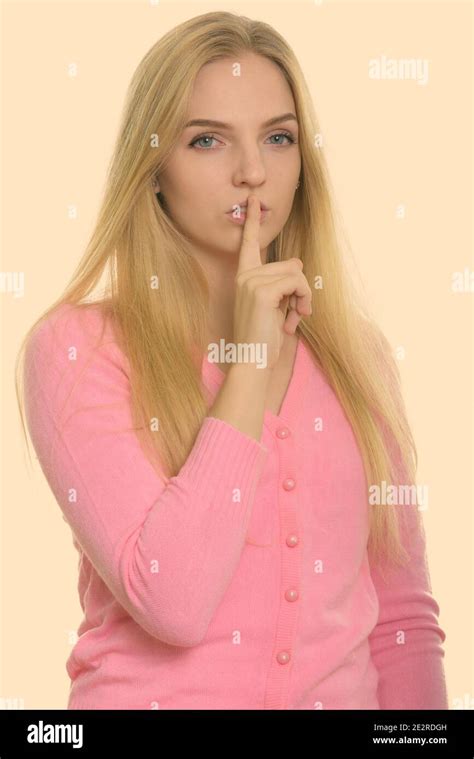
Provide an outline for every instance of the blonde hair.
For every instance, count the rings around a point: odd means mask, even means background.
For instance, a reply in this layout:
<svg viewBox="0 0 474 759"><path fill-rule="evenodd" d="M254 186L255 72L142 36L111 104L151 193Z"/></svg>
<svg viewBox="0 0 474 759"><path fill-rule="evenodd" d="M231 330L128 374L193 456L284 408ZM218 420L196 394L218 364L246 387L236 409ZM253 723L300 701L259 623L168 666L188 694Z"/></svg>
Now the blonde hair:
<svg viewBox="0 0 474 759"><path fill-rule="evenodd" d="M106 274L108 286L95 302L101 304L105 316L112 319L117 339L129 362L133 421L144 451L161 475L175 476L187 458L208 409L201 381L201 364L194 361L193 348L198 345L204 355L209 291L205 275L152 187L152 178L163 170L187 119L187 106L197 74L204 64L225 57L236 59L247 52L261 55L274 62L287 80L295 101L302 164L300 183L289 218L269 249L269 261L280 261L295 256L301 257L310 286L320 277L324 287L314 291L312 316L302 318L297 329L337 396L352 427L362 455L367 483L415 482L417 454L402 402L399 373L388 342L369 314L344 263L342 240L338 236L335 207L323 150L313 144L314 135L321 133L305 81L296 57L283 37L268 24L228 12L211 12L190 19L169 31L144 55L131 80L96 224L85 252L65 292L32 326L22 342L16 364L16 391L24 433L21 357L33 330L60 305L66 303L87 308L102 275ZM401 542L396 507L385 505L371 507L368 549L374 562L404 563L409 558ZM159 418L159 436L151 431L151 421ZM150 285L159 276L158 291ZM159 148L153 139L159 134Z"/></svg>

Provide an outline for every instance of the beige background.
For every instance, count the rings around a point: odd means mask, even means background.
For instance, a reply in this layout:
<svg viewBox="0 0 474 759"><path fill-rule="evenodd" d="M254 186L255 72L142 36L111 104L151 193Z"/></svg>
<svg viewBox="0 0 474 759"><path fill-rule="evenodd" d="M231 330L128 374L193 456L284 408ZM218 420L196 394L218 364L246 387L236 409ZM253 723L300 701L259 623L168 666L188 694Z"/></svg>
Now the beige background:
<svg viewBox="0 0 474 759"><path fill-rule="evenodd" d="M267 21L285 36L296 52L312 92L323 134L338 205L371 307L393 346L399 349L405 399L419 451L419 482L429 484L430 506L424 514L434 594L441 607L440 623L447 634L445 646L450 708L474 708L472 669L472 453L472 292L452 293L452 273L472 268L472 6L470 2L272 2L259 3L101 2L3 3L3 250L2 272L23 272L25 292L17 298L4 287L2 293L3 506L2 511L2 679L0 690L2 708L65 708L69 684L65 666L82 615L77 594L77 558L70 532L36 462L29 472L14 395L13 368L20 339L36 317L62 292L80 257L94 221L126 88L138 61L159 37L182 20L210 10L229 10ZM429 60L429 82L368 79L368 60L380 56ZM70 63L78 64L77 77L67 76ZM405 205L405 218L396 218L399 205ZM76 207L77 218L68 218L70 206Z"/></svg>

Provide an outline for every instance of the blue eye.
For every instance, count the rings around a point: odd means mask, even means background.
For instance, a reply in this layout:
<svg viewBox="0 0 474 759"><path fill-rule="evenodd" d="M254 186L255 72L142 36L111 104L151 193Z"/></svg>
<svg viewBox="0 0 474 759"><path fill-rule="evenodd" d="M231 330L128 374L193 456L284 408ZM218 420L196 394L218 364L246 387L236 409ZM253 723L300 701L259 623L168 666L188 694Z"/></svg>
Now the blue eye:
<svg viewBox="0 0 474 759"><path fill-rule="evenodd" d="M214 139L213 135L203 135L194 139L190 144L190 146L194 146L194 145L202 140L209 139L213 140ZM201 145L200 149L207 149L207 147L202 147Z"/></svg>
<svg viewBox="0 0 474 759"><path fill-rule="evenodd" d="M196 147L200 150L208 150L210 146L209 147L209 143L205 146L197 146L203 140L216 140L213 134L205 134L195 138L189 145L191 147ZM277 143L272 143L273 145L284 146L295 143L295 140L290 132L282 132L271 135L269 139L280 137L278 138L284 137L289 141L286 143L281 142Z"/></svg>
<svg viewBox="0 0 474 759"><path fill-rule="evenodd" d="M273 135L272 134L270 138L275 137L286 137L289 141L290 142L285 144L293 144L295 141L292 136L291 133L286 132L282 132ZM272 143L275 144L283 144L281 143Z"/></svg>

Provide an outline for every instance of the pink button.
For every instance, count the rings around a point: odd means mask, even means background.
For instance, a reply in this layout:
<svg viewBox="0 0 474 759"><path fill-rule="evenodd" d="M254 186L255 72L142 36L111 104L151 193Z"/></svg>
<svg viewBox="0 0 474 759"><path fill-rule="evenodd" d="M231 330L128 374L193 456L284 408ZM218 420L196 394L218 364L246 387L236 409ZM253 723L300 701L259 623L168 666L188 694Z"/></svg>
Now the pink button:
<svg viewBox="0 0 474 759"><path fill-rule="evenodd" d="M290 430L286 427L282 427L277 429L276 433L277 437L282 439L287 438L290 434Z"/></svg>
<svg viewBox="0 0 474 759"><path fill-rule="evenodd" d="M298 600L299 594L297 590L293 589L288 589L285 593L285 599L291 602Z"/></svg>
<svg viewBox="0 0 474 759"><path fill-rule="evenodd" d="M288 491L294 489L295 485L296 485L295 480L291 478L288 478L283 481L283 488Z"/></svg>
<svg viewBox="0 0 474 759"><path fill-rule="evenodd" d="M291 547L294 547L299 541L297 536L293 534L287 536L286 540L286 544Z"/></svg>
<svg viewBox="0 0 474 759"><path fill-rule="evenodd" d="M289 652L285 651L280 651L277 655L277 659L279 663L284 664L288 663L290 659L290 655Z"/></svg>

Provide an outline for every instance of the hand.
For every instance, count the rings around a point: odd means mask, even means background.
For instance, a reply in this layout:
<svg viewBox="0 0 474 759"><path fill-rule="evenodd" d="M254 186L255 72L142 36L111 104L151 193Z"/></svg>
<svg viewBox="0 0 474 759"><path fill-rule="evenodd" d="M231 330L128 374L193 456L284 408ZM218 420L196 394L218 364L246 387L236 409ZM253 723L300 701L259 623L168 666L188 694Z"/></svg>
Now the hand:
<svg viewBox="0 0 474 759"><path fill-rule="evenodd" d="M260 221L260 202L252 193L248 198L247 212L240 251L237 273L234 281L236 286L234 312L234 341L238 343L267 344L267 365L271 368L276 365L284 339L284 333L294 334L302 316L311 314L312 291L302 271L303 264L300 259L294 258L287 261L267 263L262 265L259 241Z"/></svg>

